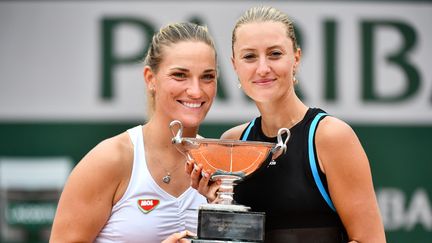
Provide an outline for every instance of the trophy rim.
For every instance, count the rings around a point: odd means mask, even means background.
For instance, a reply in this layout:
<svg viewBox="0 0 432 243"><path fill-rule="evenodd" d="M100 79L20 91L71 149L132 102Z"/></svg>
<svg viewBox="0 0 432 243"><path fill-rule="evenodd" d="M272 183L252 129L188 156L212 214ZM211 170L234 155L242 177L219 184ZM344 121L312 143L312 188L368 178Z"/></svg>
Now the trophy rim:
<svg viewBox="0 0 432 243"><path fill-rule="evenodd" d="M272 148L272 147L276 146L276 143L265 142L257 141L249 141L230 139L220 139L204 138L200 138L182 137L181 139L184 141L213 144L226 145L230 145L243 146L241 145L248 146L253 145L258 146L264 146Z"/></svg>

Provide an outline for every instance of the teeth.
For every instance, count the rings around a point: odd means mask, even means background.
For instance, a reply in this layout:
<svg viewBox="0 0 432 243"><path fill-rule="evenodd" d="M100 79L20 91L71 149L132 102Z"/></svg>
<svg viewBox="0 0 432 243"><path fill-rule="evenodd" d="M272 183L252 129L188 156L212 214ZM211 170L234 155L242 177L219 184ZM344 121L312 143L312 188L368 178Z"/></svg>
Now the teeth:
<svg viewBox="0 0 432 243"><path fill-rule="evenodd" d="M201 107L201 103L196 103L182 102L182 104L188 107L193 108L197 108Z"/></svg>

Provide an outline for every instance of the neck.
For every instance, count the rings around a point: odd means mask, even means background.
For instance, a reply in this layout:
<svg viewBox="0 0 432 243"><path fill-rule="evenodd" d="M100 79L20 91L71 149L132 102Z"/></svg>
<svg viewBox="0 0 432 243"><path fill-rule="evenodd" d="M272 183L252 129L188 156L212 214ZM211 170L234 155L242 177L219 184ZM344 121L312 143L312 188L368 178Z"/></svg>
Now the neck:
<svg viewBox="0 0 432 243"><path fill-rule="evenodd" d="M168 119L154 116L144 125L148 137L149 137L154 141L156 145L164 146L169 145L173 147L171 144L171 140L174 136L169 125L173 121ZM198 129L197 127L183 127L183 137L196 137ZM176 127L174 132L177 132Z"/></svg>
<svg viewBox="0 0 432 243"><path fill-rule="evenodd" d="M284 127L290 129L296 124L302 120L304 116L308 109L308 107L303 103L300 100L294 93L291 97L285 95L284 99L266 103L257 103L257 106L261 114L262 118L262 129L265 135L269 137L273 137L277 136L279 129Z"/></svg>
<svg viewBox="0 0 432 243"><path fill-rule="evenodd" d="M173 196L177 197L189 187L190 183L189 177L185 176L184 170L180 169L184 166L186 159L185 155L180 152L175 145L171 143L173 136L169 126L170 121L163 122L153 118L148 123L143 126L144 146L146 161L149 171L152 176L161 188Z"/></svg>
<svg viewBox="0 0 432 243"><path fill-rule="evenodd" d="M162 160L167 170L174 166L178 163L179 159L184 157L184 154L178 151L176 145L172 144L172 139L174 136L169 126L171 121L166 120L162 119L159 119L155 116L150 119L150 121L143 126L143 133L145 144L145 148L147 156L151 159L155 159ZM183 128L183 137L195 137L197 133L197 128Z"/></svg>

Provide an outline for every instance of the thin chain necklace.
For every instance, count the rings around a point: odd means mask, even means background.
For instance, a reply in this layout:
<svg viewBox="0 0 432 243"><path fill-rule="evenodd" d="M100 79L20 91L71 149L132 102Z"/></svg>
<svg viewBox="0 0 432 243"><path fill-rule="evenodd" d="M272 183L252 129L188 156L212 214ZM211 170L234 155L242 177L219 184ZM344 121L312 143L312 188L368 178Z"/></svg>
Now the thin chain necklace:
<svg viewBox="0 0 432 243"><path fill-rule="evenodd" d="M167 173L162 179L162 181L167 184L169 184L171 180L171 174L167 171L165 172Z"/></svg>
<svg viewBox="0 0 432 243"><path fill-rule="evenodd" d="M180 163L174 167L171 171L169 171L164 167L162 161L158 159L155 160L150 158L150 159L161 167L165 172L165 176L162 177L162 182L166 184L168 184L170 183L172 178L171 177L171 173L172 172L178 171L177 170L181 163L182 164L181 162L177 162ZM144 134L147 132L143 131L143 135Z"/></svg>
<svg viewBox="0 0 432 243"><path fill-rule="evenodd" d="M152 160L156 165L161 167L165 172L165 174L162 178L162 182L166 184L169 184L172 180L172 174L170 173L173 173L177 171L181 164L183 164L183 161L179 161L176 163L179 163L175 165L169 170L168 171L164 165L163 160L158 159L156 158L157 159L152 159Z"/></svg>
<svg viewBox="0 0 432 243"><path fill-rule="evenodd" d="M168 184L170 183L172 179L172 174L170 173L173 172L177 171L180 165L181 164L186 162L180 161L179 160L178 165L174 166L171 170L171 172L169 171L164 167L162 162L160 161L162 160L154 159L149 159L155 164L162 168L165 172L165 174L162 178L162 182L166 183L164 184Z"/></svg>
<svg viewBox="0 0 432 243"><path fill-rule="evenodd" d="M162 177L162 181L167 184L169 184L171 180L171 174L167 169L166 170L164 166L162 166L162 165L159 161L159 163L164 170L166 174L166 175ZM178 169L179 165L176 165L172 170L172 172L174 172ZM181 164L181 162L178 163Z"/></svg>

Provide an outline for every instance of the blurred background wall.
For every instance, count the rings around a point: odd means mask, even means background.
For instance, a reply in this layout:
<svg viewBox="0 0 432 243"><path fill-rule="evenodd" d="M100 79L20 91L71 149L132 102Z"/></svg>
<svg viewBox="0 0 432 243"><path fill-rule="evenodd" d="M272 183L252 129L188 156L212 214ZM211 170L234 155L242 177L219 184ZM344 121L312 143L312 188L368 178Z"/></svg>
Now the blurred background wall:
<svg viewBox="0 0 432 243"><path fill-rule="evenodd" d="M146 121L146 101L142 69L142 61L153 31L170 22L191 21L207 25L215 38L219 60L220 75L217 99L200 131L203 136L217 137L227 128L249 120L258 114L256 108L237 87L237 79L231 67L231 31L237 18L249 7L262 4L271 5L289 14L295 22L297 32L304 55L300 66L298 91L305 102L312 107L322 107L329 113L349 122L357 133L369 157L376 190L389 242L430 242L432 233L432 158L432 71L430 62L432 57L432 1L174 1L40 1L0 1L0 228L0 242L46 242L59 193L72 167L98 142Z"/></svg>

